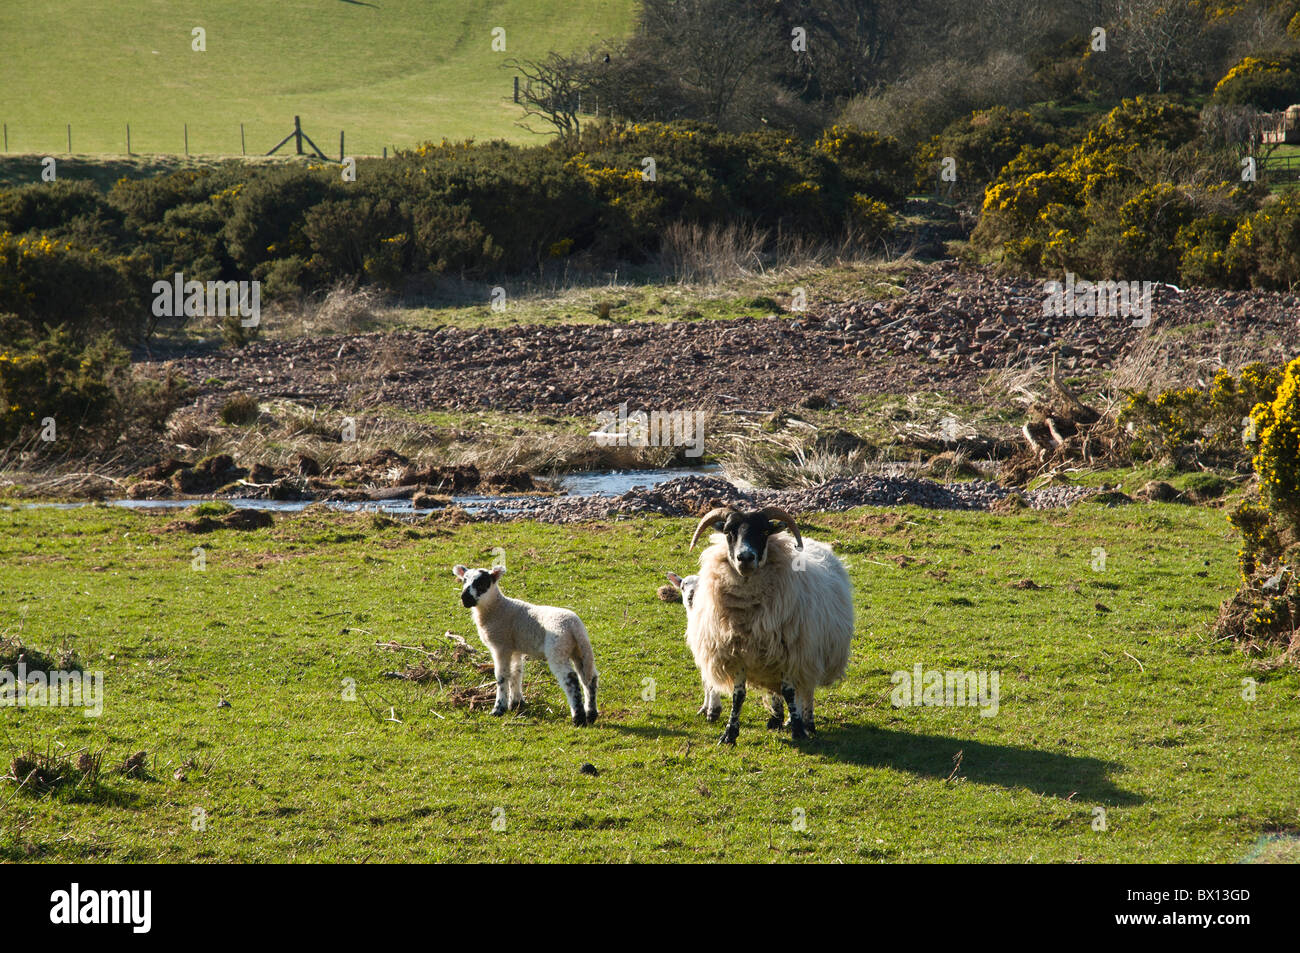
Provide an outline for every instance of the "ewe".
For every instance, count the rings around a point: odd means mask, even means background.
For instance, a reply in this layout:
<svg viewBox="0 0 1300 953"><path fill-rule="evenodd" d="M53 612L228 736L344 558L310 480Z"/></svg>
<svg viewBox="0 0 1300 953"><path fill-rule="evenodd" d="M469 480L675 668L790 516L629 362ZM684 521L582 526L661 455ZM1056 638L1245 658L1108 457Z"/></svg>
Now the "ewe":
<svg viewBox="0 0 1300 953"><path fill-rule="evenodd" d="M780 698L789 706L791 735L798 740L814 729L814 688L836 682L846 670L854 624L852 589L845 567L825 543L802 538L792 516L773 506L747 513L728 506L714 509L702 518L691 541L692 548L707 525L716 531L712 544L700 554L699 582L688 615L687 640L707 688L732 694L730 718L719 743L735 744L747 682L779 695L769 727L781 727ZM788 528L794 540L782 533Z"/></svg>
<svg viewBox="0 0 1300 953"><path fill-rule="evenodd" d="M457 564L452 571L464 584L461 596L464 607L471 608L480 639L493 655L496 685L496 697L492 714L498 716L523 704L522 686L524 659L545 658L568 700L574 725L583 726L597 720L597 676L592 649L585 626L572 610L548 606L538 606L506 597L497 584L505 571L504 566L490 569L471 569Z"/></svg>

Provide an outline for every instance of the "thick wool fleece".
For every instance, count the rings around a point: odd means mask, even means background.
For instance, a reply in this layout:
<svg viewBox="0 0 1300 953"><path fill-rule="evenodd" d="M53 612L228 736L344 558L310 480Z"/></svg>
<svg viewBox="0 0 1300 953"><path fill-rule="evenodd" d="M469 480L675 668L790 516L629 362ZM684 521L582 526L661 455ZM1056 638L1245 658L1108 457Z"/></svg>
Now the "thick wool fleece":
<svg viewBox="0 0 1300 953"><path fill-rule="evenodd" d="M742 674L747 684L779 693L784 680L810 696L814 687L832 684L843 676L848 661L854 621L851 585L845 568L827 544L804 538L802 570L791 565L800 554L792 538L782 533L769 538L765 565L748 578L736 573L728 561L725 537L714 533L711 545L700 554L699 584L688 620L687 640L707 687L730 693L736 678Z"/></svg>

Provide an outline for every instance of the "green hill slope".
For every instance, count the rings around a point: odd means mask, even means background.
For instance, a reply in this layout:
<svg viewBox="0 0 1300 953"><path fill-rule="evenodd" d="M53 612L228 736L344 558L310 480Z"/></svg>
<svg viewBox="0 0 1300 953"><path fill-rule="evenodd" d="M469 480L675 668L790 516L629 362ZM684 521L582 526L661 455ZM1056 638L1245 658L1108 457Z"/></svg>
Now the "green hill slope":
<svg viewBox="0 0 1300 953"><path fill-rule="evenodd" d="M191 0L65 0L57 4L0 4L0 120L7 125L9 152L65 152L71 122L73 152L124 153L126 123L130 123L133 152L183 152L186 123L191 153L240 153L240 124L244 123L248 153L265 152L292 129L292 116L301 114L305 130L327 154L337 154L340 129L345 131L349 154L375 154L385 147L442 138L532 138L515 124L520 112L510 99L512 77L500 64L510 58L584 49L599 39L624 36L633 24L635 0L230 0L219 5ZM193 28L206 30L206 52L191 50ZM506 52L492 51L493 29L505 29Z"/></svg>

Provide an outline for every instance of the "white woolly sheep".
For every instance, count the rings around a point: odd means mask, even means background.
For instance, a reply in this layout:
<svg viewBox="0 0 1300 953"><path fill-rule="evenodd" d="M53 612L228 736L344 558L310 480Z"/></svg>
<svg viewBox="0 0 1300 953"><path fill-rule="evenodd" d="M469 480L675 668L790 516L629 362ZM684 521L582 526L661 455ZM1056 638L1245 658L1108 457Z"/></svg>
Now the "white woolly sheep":
<svg viewBox="0 0 1300 953"><path fill-rule="evenodd" d="M698 585L699 579L698 575L689 575L685 577L670 572L665 575L671 584L680 591L683 604L689 619L693 606L693 598ZM720 715L721 707L720 694L704 681L704 701L697 713L705 715L706 720L710 722L716 721Z"/></svg>
<svg viewBox="0 0 1300 953"><path fill-rule="evenodd" d="M700 520L691 542L692 549L706 526L718 531L711 545L700 554L699 582L688 618L687 639L706 686L732 695L730 718L719 743L733 745L739 733L739 717L748 684L754 684L774 695L769 729L782 727L781 700L790 708L790 731L798 740L814 729L814 689L838 681L847 667L854 624L852 586L842 563L825 543L802 538L792 516L774 506L747 513L728 505L711 511ZM794 538L782 535L787 528Z"/></svg>
<svg viewBox="0 0 1300 953"><path fill-rule="evenodd" d="M523 705L522 685L524 661L528 658L544 658L566 695L574 725L583 726L597 720L597 673L589 637L581 619L571 610L548 606L539 606L506 597L497 584L505 571L504 567L474 570L457 564L452 571L464 585L461 593L462 605L471 608L480 639L493 655L497 697L491 714L498 716Z"/></svg>

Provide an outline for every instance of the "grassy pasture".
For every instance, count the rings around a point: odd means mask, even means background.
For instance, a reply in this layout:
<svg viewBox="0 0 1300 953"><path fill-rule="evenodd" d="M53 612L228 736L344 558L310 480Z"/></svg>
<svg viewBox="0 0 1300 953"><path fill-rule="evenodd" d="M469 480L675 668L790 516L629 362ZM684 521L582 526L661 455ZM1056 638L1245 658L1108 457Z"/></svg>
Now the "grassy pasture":
<svg viewBox="0 0 1300 953"><path fill-rule="evenodd" d="M74 709L0 708L0 771L22 749L105 753L100 780L37 795L0 782L0 858L57 861L430 861L1231 861L1258 854L1262 837L1300 830L1296 745L1298 674L1290 668L1266 672L1207 635L1207 624L1234 584L1234 542L1219 511L1157 504L1110 509L1083 503L1071 511L1003 516L875 509L805 517L807 532L836 542L855 580L859 624L848 678L819 696L819 737L802 745L765 730L761 703L752 696L735 750L714 746L720 728L697 719L699 684L683 640L682 608L655 599L664 569L687 570L690 521L653 518L595 526L391 524L312 509L260 531L194 535L165 529L176 517L97 508L0 511L0 632L50 650L69 639L88 670L105 672L105 714L90 720ZM437 650L447 629L476 641L448 568L455 562L488 565L495 545L506 550L508 594L576 608L593 634L603 691L601 720L593 729L572 729L545 666L529 663L526 711L499 719L449 703L457 687L384 678L420 656L375 647L386 640ZM929 669L993 670L1000 674L999 712L983 718L977 708L892 707L890 674L920 664ZM148 751L148 777L125 777L108 768L139 749ZM193 546L205 547L206 570L192 570ZM1245 677L1259 680L1255 701L1241 697ZM357 701L343 700L344 679L356 680ZM1097 547L1107 550L1104 572L1092 568ZM1093 830L1097 807L1106 809L1106 831ZM196 808L208 818L205 831L191 829Z"/></svg>
<svg viewBox="0 0 1300 953"><path fill-rule="evenodd" d="M192 154L240 154L239 124L244 122L249 154L264 153L291 131L293 115L301 115L305 130L327 155L337 155L339 130L345 130L348 154L379 154L384 146L404 147L439 138L533 138L514 123L521 113L511 100L511 74L499 66L504 59L583 49L602 38L620 38L632 28L633 0L506 0L464 3L453 0L275 0L230 0L219 5L190 0L145 0L127 5L111 0L66 0L57 4L0 4L0 82L6 90L0 120L9 125L9 152L66 153L68 123L72 124L73 153L125 153L125 125L130 122L133 152L182 153L184 123L189 125L189 149ZM506 52L492 51L492 29L506 29ZM191 50L193 28L206 30L206 52Z"/></svg>

